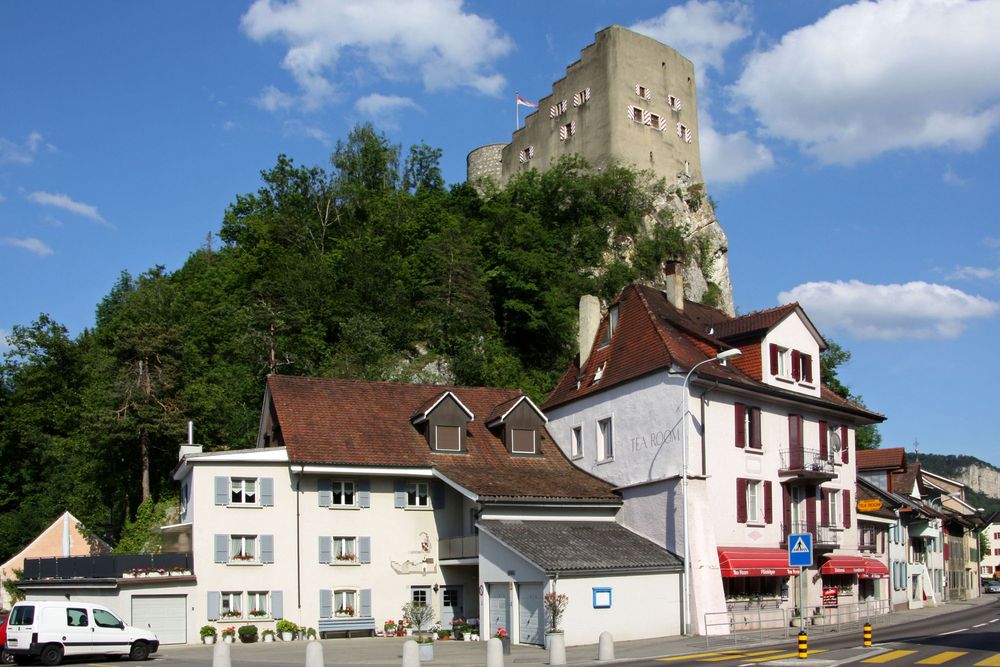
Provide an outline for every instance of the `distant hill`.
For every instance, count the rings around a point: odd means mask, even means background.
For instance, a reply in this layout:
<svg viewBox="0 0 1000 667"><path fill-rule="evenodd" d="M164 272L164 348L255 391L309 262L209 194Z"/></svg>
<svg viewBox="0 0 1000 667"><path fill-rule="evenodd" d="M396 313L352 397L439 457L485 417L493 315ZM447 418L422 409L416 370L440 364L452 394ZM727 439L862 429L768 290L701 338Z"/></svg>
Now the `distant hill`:
<svg viewBox="0 0 1000 667"><path fill-rule="evenodd" d="M906 452L908 463L914 463L918 458L922 467L929 471L949 478L967 485L966 501L975 507L985 509L987 514L1000 510L1000 469L975 457L966 455L939 455L920 452L919 456L912 452Z"/></svg>

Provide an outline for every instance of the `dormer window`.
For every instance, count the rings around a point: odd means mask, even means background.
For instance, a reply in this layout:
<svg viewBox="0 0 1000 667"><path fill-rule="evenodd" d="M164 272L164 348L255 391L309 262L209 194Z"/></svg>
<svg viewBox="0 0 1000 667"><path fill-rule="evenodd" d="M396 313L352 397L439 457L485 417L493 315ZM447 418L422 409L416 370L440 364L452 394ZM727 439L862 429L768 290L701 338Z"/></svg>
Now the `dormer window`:
<svg viewBox="0 0 1000 667"><path fill-rule="evenodd" d="M511 449L512 453L523 454L534 454L537 450L537 435L534 429L516 429L511 429Z"/></svg>
<svg viewBox="0 0 1000 667"><path fill-rule="evenodd" d="M502 437L510 453L517 455L535 455L540 453L540 444L541 432L547 419L528 397L521 396L494 407L486 426L492 429L503 429Z"/></svg>
<svg viewBox="0 0 1000 667"><path fill-rule="evenodd" d="M437 425L436 427L435 442L437 450L446 451L462 451L461 427L457 426Z"/></svg>
<svg viewBox="0 0 1000 667"><path fill-rule="evenodd" d="M809 384L813 383L813 374L812 355L775 344L770 344L770 370L772 375L782 379Z"/></svg>
<svg viewBox="0 0 1000 667"><path fill-rule="evenodd" d="M432 451L459 453L467 451L465 444L467 424L474 419L473 413L449 390L429 401L410 421L422 430Z"/></svg>
<svg viewBox="0 0 1000 667"><path fill-rule="evenodd" d="M602 347L609 344L617 328L619 319L619 305L614 305L608 310L607 324L599 346ZM596 382L599 378L595 378Z"/></svg>

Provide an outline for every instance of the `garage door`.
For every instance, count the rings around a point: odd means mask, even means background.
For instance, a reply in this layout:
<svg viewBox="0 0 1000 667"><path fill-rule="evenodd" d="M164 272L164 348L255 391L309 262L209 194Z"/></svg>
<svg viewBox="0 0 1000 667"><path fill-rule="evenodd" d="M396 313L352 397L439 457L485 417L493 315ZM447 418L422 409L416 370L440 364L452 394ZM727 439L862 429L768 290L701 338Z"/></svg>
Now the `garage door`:
<svg viewBox="0 0 1000 667"><path fill-rule="evenodd" d="M149 628L155 633L161 644L182 644L187 643L186 596L132 596L132 625L141 628Z"/></svg>
<svg viewBox="0 0 1000 667"><path fill-rule="evenodd" d="M542 632L543 584L529 584L523 583L518 585L520 632L519 639L520 643L541 645L543 643Z"/></svg>

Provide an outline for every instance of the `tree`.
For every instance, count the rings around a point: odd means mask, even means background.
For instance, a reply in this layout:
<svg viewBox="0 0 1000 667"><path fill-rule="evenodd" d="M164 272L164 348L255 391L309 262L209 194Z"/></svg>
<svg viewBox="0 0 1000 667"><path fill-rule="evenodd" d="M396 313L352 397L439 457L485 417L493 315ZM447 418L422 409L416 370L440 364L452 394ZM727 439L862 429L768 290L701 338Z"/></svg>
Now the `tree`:
<svg viewBox="0 0 1000 667"><path fill-rule="evenodd" d="M852 393L850 389L839 380L838 373L840 367L846 365L851 360L851 353L840 345L830 340L827 348L820 354L820 361L821 379L824 384L840 396L862 407L867 407L861 395ZM875 449L880 446L882 437L876 424L866 424L858 426L855 430L856 449Z"/></svg>

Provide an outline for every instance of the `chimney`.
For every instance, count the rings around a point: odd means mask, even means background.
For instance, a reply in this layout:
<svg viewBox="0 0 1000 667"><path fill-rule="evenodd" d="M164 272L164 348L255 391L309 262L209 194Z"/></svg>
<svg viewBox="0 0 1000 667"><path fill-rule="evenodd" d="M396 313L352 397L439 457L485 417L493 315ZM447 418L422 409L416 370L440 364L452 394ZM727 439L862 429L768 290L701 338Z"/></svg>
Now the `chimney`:
<svg viewBox="0 0 1000 667"><path fill-rule="evenodd" d="M578 334L579 356L579 367L583 368L592 350L601 320L601 307L599 299L592 295L584 295L580 298L579 307L579 327Z"/></svg>
<svg viewBox="0 0 1000 667"><path fill-rule="evenodd" d="M666 262L663 269L665 278L664 283L664 291L669 302L680 312L684 312L684 289L683 278L681 273L682 267L680 263L675 261Z"/></svg>

